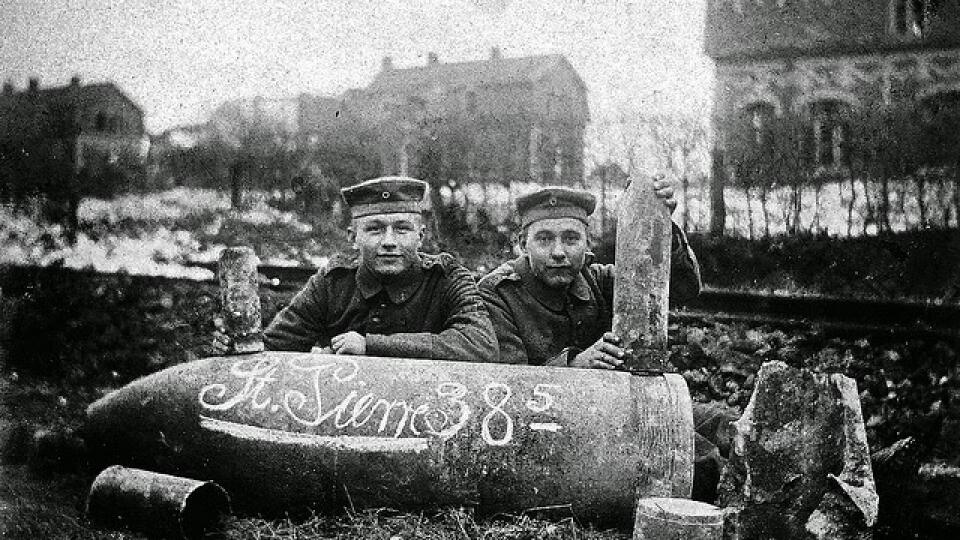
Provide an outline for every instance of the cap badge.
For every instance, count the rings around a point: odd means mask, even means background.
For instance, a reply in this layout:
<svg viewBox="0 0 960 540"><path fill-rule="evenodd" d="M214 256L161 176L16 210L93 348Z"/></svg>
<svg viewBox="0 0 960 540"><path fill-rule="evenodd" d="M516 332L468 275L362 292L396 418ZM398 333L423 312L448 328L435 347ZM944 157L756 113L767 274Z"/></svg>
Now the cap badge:
<svg viewBox="0 0 960 540"><path fill-rule="evenodd" d="M386 191L383 191L381 195L383 199L389 199L390 197L390 192Z"/></svg>
<svg viewBox="0 0 960 540"><path fill-rule="evenodd" d="M557 204L557 200L555 197L551 197L549 200L549 205L552 206L556 206Z"/></svg>

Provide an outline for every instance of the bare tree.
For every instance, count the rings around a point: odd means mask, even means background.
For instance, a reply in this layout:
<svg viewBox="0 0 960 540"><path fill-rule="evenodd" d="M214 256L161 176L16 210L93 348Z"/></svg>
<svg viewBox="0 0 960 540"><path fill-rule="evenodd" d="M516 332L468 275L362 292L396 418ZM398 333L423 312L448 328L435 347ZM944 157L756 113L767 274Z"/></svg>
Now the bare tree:
<svg viewBox="0 0 960 540"><path fill-rule="evenodd" d="M221 158L226 164L228 178L226 183L231 195L231 206L238 209L243 203L243 193L249 189L280 190L291 188L296 166L302 161L301 150L291 130L279 122L260 114L238 111L228 117L224 115L213 127L211 148L222 153Z"/></svg>
<svg viewBox="0 0 960 540"><path fill-rule="evenodd" d="M657 169L679 180L683 205L682 224L684 229L689 229L690 176L698 173L693 168L705 169L708 145L708 127L703 118L658 115L644 119L652 139L654 155L658 157L662 165Z"/></svg>
<svg viewBox="0 0 960 540"><path fill-rule="evenodd" d="M709 131L705 120L697 117L674 115L649 115L622 113L615 118L595 122L588 127L586 151L587 170L593 171L615 164L630 177L642 175L664 174L677 180L680 199L684 202L682 219L685 229L690 223L689 203L691 194L690 179L705 175L709 166Z"/></svg>

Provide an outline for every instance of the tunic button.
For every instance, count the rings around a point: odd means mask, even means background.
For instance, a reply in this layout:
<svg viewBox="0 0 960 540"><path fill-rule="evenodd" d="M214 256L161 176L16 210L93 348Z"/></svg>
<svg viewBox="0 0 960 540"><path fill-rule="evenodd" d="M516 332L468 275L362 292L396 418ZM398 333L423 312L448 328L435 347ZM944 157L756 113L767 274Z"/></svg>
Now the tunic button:
<svg viewBox="0 0 960 540"><path fill-rule="evenodd" d="M379 323L381 319L379 318L381 317L374 317L370 320L375 323Z"/></svg>
<svg viewBox="0 0 960 540"><path fill-rule="evenodd" d="M583 321L578 320L576 323L577 327L582 326L583 322Z"/></svg>

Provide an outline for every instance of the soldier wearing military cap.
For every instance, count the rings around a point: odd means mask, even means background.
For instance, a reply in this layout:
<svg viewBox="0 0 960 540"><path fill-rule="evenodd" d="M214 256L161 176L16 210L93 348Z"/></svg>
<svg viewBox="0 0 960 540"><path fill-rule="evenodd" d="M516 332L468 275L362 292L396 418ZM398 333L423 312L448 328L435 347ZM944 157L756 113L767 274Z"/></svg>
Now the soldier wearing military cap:
<svg viewBox="0 0 960 540"><path fill-rule="evenodd" d="M315 347L337 354L408 357L472 361L497 361L498 353L495 335L472 274L448 254L431 255L420 252L424 231L421 211L428 184L406 177L381 177L342 189L341 194L351 213L350 238L359 256L352 260L337 260L313 276L306 285L276 317L263 334L267 349L308 351Z"/></svg>
<svg viewBox="0 0 960 540"><path fill-rule="evenodd" d="M479 284L498 338L501 362L509 363L611 369L621 365L624 352L619 337L611 333L614 280L614 266L592 263L588 247L588 221L596 206L596 198L589 192L561 187L548 187L516 199L521 229L518 239L522 255L503 264L482 279ZM694 498L712 503L722 462L720 449L728 450L724 426L736 417L726 408L695 404L696 450L694 486ZM670 289L671 302L681 302L699 294L701 284L698 264L682 230L673 224ZM676 205L672 185L656 177L653 188L672 213Z"/></svg>
<svg viewBox="0 0 960 540"><path fill-rule="evenodd" d="M480 288L498 336L501 360L506 363L584 367L613 368L621 365L619 340L608 332L612 324L613 286L613 265L592 264L592 255L588 251L588 221L596 206L596 197L586 191L560 187L548 187L516 199L521 229L518 240L522 255L503 264L480 281ZM698 295L700 287L699 266L682 230L674 224L670 290L672 302L681 302ZM671 210L677 205L670 184L657 178L654 185L657 194Z"/></svg>

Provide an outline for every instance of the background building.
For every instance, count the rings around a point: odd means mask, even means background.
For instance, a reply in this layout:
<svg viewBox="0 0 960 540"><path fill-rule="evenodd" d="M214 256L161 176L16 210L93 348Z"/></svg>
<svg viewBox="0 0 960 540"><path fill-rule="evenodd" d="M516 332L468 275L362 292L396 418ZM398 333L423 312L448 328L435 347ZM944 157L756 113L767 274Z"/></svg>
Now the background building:
<svg viewBox="0 0 960 540"><path fill-rule="evenodd" d="M704 48L717 67L712 119L717 150L712 182L713 233L724 229L723 185L758 191L765 206L773 187L789 185L793 217L787 216L789 232L801 223L801 190L813 185L819 207L820 189L831 182L841 187L837 204L848 205L851 217L858 198L866 204L863 231L929 226L927 216L935 205L944 225L954 224L960 208L960 185L947 189L942 179L936 180L942 190L933 196L920 176L926 167L957 166L960 107L960 2L953 0L708 0ZM817 207L809 230L818 230L824 213ZM896 198L900 216L892 220L890 206ZM921 179L915 187L906 182L909 177ZM848 218L847 235L856 220Z"/></svg>
<svg viewBox="0 0 960 540"><path fill-rule="evenodd" d="M390 58L384 58L382 69L360 97L384 133L381 143L381 160L385 173L414 174L425 178L504 183L514 181L572 185L583 183L583 133L589 117L585 84L562 55L504 58L495 47L487 60L443 64L435 54L429 54L426 65L400 69L394 66Z"/></svg>
<svg viewBox="0 0 960 540"><path fill-rule="evenodd" d="M0 142L9 147L23 146L37 139L55 140L64 152L73 152L77 168L103 166L102 161L113 162L123 158L136 159L146 153L143 110L112 83L81 84L80 77L73 77L67 86L41 88L37 78L30 79L27 88L17 91L12 82L5 82L0 100ZM68 147L76 145L75 153Z"/></svg>
<svg viewBox="0 0 960 540"><path fill-rule="evenodd" d="M932 108L955 105L960 95L960 5L954 0L709 0L705 38L706 53L716 62L716 89L713 114L718 146L725 147L730 135L740 130L760 131L765 121L791 112L807 118L815 164L830 166L843 162L843 145L850 129L839 122L845 110L860 111L924 101Z"/></svg>
<svg viewBox="0 0 960 540"><path fill-rule="evenodd" d="M127 187L138 178L149 147L143 124L143 110L112 83L81 84L80 77L73 77L67 86L41 88L38 78L32 78L25 89L17 90L12 82L6 82L0 95L0 192L4 200L21 202L30 197L43 195L50 203L49 208L68 208L50 212L55 219L61 213L71 214L82 195L108 195L123 187Z"/></svg>

